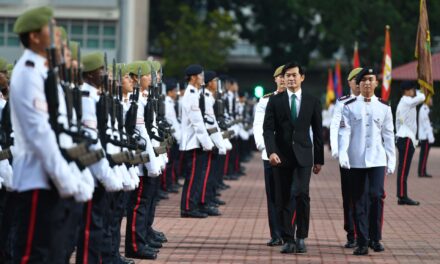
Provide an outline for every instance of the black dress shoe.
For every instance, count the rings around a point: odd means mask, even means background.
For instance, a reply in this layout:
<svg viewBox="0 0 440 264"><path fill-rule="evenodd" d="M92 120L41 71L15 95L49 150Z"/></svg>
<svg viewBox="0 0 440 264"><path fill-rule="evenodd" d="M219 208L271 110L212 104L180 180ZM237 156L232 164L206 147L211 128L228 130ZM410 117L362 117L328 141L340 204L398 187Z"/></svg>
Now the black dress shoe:
<svg viewBox="0 0 440 264"><path fill-rule="evenodd" d="M347 240L346 245L345 243L344 248L355 248L356 246L356 241L354 240Z"/></svg>
<svg viewBox="0 0 440 264"><path fill-rule="evenodd" d="M157 258L157 253L152 251L146 250L145 249L136 253L130 252L131 253L126 253L126 256L130 258L141 259L153 259L153 260Z"/></svg>
<svg viewBox="0 0 440 264"><path fill-rule="evenodd" d="M151 237L148 237L146 240L146 241L149 247L150 246L152 248L154 248L159 249L157 248L162 248L162 243L158 242L160 241L155 240Z"/></svg>
<svg viewBox="0 0 440 264"><path fill-rule="evenodd" d="M296 244L296 253L305 253L307 252L307 248L305 244L305 240L303 239L297 239Z"/></svg>
<svg viewBox="0 0 440 264"><path fill-rule="evenodd" d="M159 242L164 243L168 242L168 241L164 233L153 229L151 228L148 234L152 236L154 240L158 241Z"/></svg>
<svg viewBox="0 0 440 264"><path fill-rule="evenodd" d="M209 216L206 214L196 210L191 210L193 211L181 211L181 217L186 218L206 218Z"/></svg>
<svg viewBox="0 0 440 264"><path fill-rule="evenodd" d="M359 246L354 250L353 255L368 255L368 246Z"/></svg>
<svg viewBox="0 0 440 264"><path fill-rule="evenodd" d="M417 201L411 199L407 197L403 197L405 198L399 198L398 201L398 205L406 205L417 206L421 204Z"/></svg>
<svg viewBox="0 0 440 264"><path fill-rule="evenodd" d="M123 256L119 256L119 258L118 263L121 264L135 264L135 261L131 259L129 259Z"/></svg>
<svg viewBox="0 0 440 264"><path fill-rule="evenodd" d="M178 193L179 191L178 187L174 186L171 186L167 188L166 191L170 193Z"/></svg>
<svg viewBox="0 0 440 264"><path fill-rule="evenodd" d="M282 247L280 252L284 254L295 253L295 243L293 242L286 242Z"/></svg>
<svg viewBox="0 0 440 264"><path fill-rule="evenodd" d="M376 252L381 252L385 250L382 244L378 241L370 241L369 246L372 249Z"/></svg>
<svg viewBox="0 0 440 264"><path fill-rule="evenodd" d="M165 199L169 199L168 193L164 191L159 189L157 195L158 199L164 200Z"/></svg>
<svg viewBox="0 0 440 264"><path fill-rule="evenodd" d="M224 201L219 199L220 198L215 197L214 200L215 203L219 205L224 205L227 203L225 202Z"/></svg>
<svg viewBox="0 0 440 264"><path fill-rule="evenodd" d="M283 243L282 239L278 238L273 238L269 240L266 244L268 246L279 246L283 244Z"/></svg>
<svg viewBox="0 0 440 264"><path fill-rule="evenodd" d="M220 216L221 214L217 208L212 207L208 206L205 206L200 209L201 214L202 213L204 213L208 215L209 216Z"/></svg>

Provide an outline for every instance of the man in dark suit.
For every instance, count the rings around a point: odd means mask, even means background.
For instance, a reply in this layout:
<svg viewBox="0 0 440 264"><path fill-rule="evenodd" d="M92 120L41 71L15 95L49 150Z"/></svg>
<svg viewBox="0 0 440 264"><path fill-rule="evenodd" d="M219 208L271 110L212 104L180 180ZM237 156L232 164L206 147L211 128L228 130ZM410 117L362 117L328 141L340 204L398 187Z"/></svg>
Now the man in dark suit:
<svg viewBox="0 0 440 264"><path fill-rule="evenodd" d="M282 227L282 237L285 243L280 253L303 253L307 251L304 239L308 237L310 210L309 184L312 170L314 174L318 174L324 162L323 151L321 104L319 100L301 89L301 85L305 77L302 67L296 63L287 63L282 73L285 79L286 91L273 96L269 100L266 111L263 128L263 134L267 152L271 164L274 168L275 178L276 205ZM311 137L310 126L313 132L313 144ZM295 227L296 229L296 242L295 239Z"/></svg>

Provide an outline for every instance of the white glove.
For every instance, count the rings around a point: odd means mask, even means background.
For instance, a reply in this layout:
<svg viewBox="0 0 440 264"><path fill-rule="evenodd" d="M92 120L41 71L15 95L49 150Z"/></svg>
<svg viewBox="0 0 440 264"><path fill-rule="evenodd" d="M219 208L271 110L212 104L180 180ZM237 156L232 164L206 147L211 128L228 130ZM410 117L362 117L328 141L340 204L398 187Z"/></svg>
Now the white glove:
<svg viewBox="0 0 440 264"><path fill-rule="evenodd" d="M227 148L219 148L218 153L219 151L219 155L226 155L227 150L225 149Z"/></svg>
<svg viewBox="0 0 440 264"><path fill-rule="evenodd" d="M51 178L60 196L60 197L65 198L71 197L75 195L79 190L79 176L75 171L73 166L77 166L76 165L73 161L66 166L62 165L62 174L56 174L59 176L52 176Z"/></svg>
<svg viewBox="0 0 440 264"><path fill-rule="evenodd" d="M1 180L2 184L0 184L0 189L2 185L7 189L9 190L12 189L12 181L13 173L11 165L10 165L8 160L4 160L0 161L0 182Z"/></svg>
<svg viewBox="0 0 440 264"><path fill-rule="evenodd" d="M119 169L122 173L123 177L123 190L126 191L131 191L135 189L136 188L135 183L132 179L131 176L128 171L125 165L121 165L120 164Z"/></svg>
<svg viewBox="0 0 440 264"><path fill-rule="evenodd" d="M432 144L435 142L435 138L433 136L429 136L428 141L431 145Z"/></svg>
<svg viewBox="0 0 440 264"><path fill-rule="evenodd" d="M128 169L128 170L132 180L134 182L135 186L136 189L139 185L140 179L139 181L138 171L138 167L133 167L133 166Z"/></svg>
<svg viewBox="0 0 440 264"><path fill-rule="evenodd" d="M232 149L232 145L229 139L224 139L224 144L226 148L227 152L228 151Z"/></svg>
<svg viewBox="0 0 440 264"><path fill-rule="evenodd" d="M72 170L78 170L78 172L80 176L79 186L79 190L74 196L75 201L80 202L86 202L92 199L95 185L94 184L94 179L90 172L87 168L85 170L81 171L76 167L78 166L72 166Z"/></svg>
<svg viewBox="0 0 440 264"><path fill-rule="evenodd" d="M116 175L112 169L108 169L107 171L106 169L105 175L100 179L98 179L103 185L107 192L115 192L119 191L123 189L122 178L120 175Z"/></svg>
<svg viewBox="0 0 440 264"><path fill-rule="evenodd" d="M341 153L341 155L339 157L339 162L341 167L343 168L350 169L350 166L348 157L346 153Z"/></svg>
<svg viewBox="0 0 440 264"><path fill-rule="evenodd" d="M392 175L394 172L394 170L389 168L388 166L386 171L387 175Z"/></svg>
<svg viewBox="0 0 440 264"><path fill-rule="evenodd" d="M332 154L331 154L334 159L338 159L339 158L338 151L332 151Z"/></svg>

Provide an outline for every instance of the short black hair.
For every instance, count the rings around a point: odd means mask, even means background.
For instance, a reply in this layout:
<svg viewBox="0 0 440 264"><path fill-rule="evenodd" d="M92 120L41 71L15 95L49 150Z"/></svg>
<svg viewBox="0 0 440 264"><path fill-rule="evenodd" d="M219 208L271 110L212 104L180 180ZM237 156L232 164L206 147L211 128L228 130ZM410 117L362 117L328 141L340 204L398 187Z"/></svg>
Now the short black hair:
<svg viewBox="0 0 440 264"><path fill-rule="evenodd" d="M29 48L30 46L30 33L33 32L37 32L37 33L41 32L41 28L39 29L34 31L28 32L26 32L19 34L19 37L20 41L25 48Z"/></svg>
<svg viewBox="0 0 440 264"><path fill-rule="evenodd" d="M298 68L299 70L300 75L304 75L304 73L305 73L303 68L299 63L295 62L288 62L290 63L286 63L282 71L282 75L284 76L287 71L288 70L294 68Z"/></svg>

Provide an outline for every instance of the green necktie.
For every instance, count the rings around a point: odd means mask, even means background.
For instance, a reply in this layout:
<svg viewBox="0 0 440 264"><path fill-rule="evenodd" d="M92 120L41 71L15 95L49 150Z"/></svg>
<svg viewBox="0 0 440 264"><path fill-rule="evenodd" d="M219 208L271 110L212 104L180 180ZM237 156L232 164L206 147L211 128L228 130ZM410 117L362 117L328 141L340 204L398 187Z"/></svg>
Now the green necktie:
<svg viewBox="0 0 440 264"><path fill-rule="evenodd" d="M294 94L292 94L291 97L291 113L292 121L295 122L297 118L296 100L296 95Z"/></svg>

